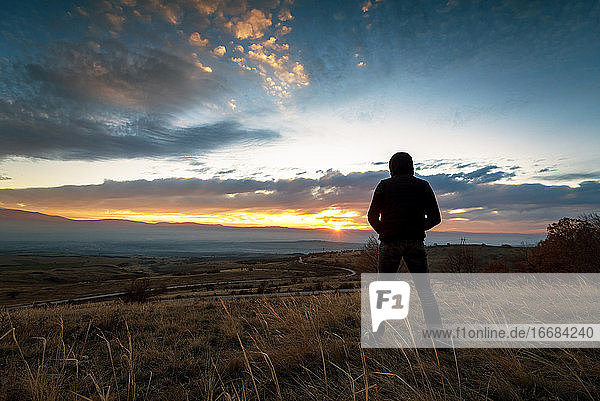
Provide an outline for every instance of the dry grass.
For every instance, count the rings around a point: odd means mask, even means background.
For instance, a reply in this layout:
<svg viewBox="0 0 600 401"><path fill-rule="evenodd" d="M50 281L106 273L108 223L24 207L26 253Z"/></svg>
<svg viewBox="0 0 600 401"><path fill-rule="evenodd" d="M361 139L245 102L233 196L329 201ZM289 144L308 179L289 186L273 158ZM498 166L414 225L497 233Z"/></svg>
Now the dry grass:
<svg viewBox="0 0 600 401"><path fill-rule="evenodd" d="M359 275L343 279L327 277L348 274L331 266L349 268L359 272L376 272L377 260L377 243L373 237L363 250L315 253L304 256L301 264L296 257L274 255L260 259L242 260L238 258L208 259L188 257L161 257L52 256L0 255L0 269L2 277L0 284L0 307L78 298L86 296L119 292L126 292L124 299L145 300L151 295L155 297L165 291L147 291L149 286L153 289L213 282L223 283L206 287L206 295L222 294L273 292L278 286L280 291L289 291L348 288L354 288L359 282ZM514 247L509 248L477 245L467 245L468 251L474 254L474 260L486 262L472 267L477 271L516 271L515 265L526 258L526 248ZM455 253L457 248L466 248L458 245L428 247L428 259L431 272L448 272L448 255ZM270 282L255 283L257 288L248 283L233 285L225 282L241 279L274 280ZM175 291L166 291L170 294L186 292L182 289ZM196 289L187 291L199 295ZM400 271L407 271L404 263Z"/></svg>
<svg viewBox="0 0 600 401"><path fill-rule="evenodd" d="M526 260L530 248L517 246L494 246L469 244L467 245L439 245L426 247L427 251L429 271L435 273L456 270L464 273L466 269L476 272L504 272L523 271L522 265ZM326 252L310 254L303 258L304 262L325 266L339 266L351 268L360 273L365 272L373 272L377 270L378 244L373 236L361 250L338 252ZM458 262L451 260L458 254L467 256L459 258ZM402 262L399 271L407 271L406 265ZM500 267L496 271L494 267Z"/></svg>
<svg viewBox="0 0 600 401"><path fill-rule="evenodd" d="M361 349L359 344L360 314L359 293L305 297L191 301L136 304L109 303L29 309L2 313L0 323L0 399L13 400L348 400L512 399L591 399L599 397L600 360L595 350L519 350L515 349L399 350Z"/></svg>

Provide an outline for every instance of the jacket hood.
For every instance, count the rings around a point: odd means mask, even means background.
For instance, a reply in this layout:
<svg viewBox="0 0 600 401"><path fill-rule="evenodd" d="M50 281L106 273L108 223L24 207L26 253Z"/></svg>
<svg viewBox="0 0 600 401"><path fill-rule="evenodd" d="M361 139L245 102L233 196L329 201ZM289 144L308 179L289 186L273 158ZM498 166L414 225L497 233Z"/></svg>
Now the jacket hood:
<svg viewBox="0 0 600 401"><path fill-rule="evenodd" d="M398 175L414 175L414 167L412 157L408 153L404 152L399 152L394 154L391 158L389 162L389 167L390 173L392 177Z"/></svg>

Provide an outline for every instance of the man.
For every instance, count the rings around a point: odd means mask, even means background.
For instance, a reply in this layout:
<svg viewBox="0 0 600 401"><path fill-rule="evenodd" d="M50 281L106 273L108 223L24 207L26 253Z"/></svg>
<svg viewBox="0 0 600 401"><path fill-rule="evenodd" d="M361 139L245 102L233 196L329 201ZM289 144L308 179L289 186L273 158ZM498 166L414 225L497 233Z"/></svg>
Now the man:
<svg viewBox="0 0 600 401"><path fill-rule="evenodd" d="M435 196L428 182L414 176L413 160L409 154L404 152L398 152L392 156L389 162L391 177L380 181L375 190L368 214L368 222L379 235L380 244L379 267L379 273L395 273L403 257L410 273L424 273L428 271L426 253L424 247L425 232L441 222L441 217Z"/></svg>
<svg viewBox="0 0 600 401"><path fill-rule="evenodd" d="M428 182L414 176L413 160L409 154L404 152L398 152L392 156L389 162L391 177L380 181L375 190L368 214L368 222L379 235L380 240L378 269L380 273L396 273L403 257L410 273L428 273L426 252L424 246L425 232L441 222L441 216L435 196ZM428 274L412 274L414 283L421 301L424 317L428 328L441 327L442 323L437 303L430 285Z"/></svg>

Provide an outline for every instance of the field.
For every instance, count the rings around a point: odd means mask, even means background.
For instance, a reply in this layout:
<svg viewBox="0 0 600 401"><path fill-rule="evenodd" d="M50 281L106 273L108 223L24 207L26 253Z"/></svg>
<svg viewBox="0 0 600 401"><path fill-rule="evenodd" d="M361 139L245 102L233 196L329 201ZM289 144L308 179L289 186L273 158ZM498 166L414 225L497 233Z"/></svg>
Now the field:
<svg viewBox="0 0 600 401"><path fill-rule="evenodd" d="M327 294L312 296L170 301L157 303L125 304L118 302L26 309L2 313L0 327L4 336L0 343L2 370L0 377L0 399L19 400L91 399L96 400L325 400L526 399L556 400L594 399L600 396L597 385L600 372L599 353L591 350L458 349L454 350L361 350L359 344L359 295L355 293L341 295Z"/></svg>
<svg viewBox="0 0 600 401"><path fill-rule="evenodd" d="M383 350L360 348L360 299L358 293L324 293L328 289L349 289L358 284L359 276L331 266L344 267L358 272L370 269L364 252L355 251L248 260L211 260L183 258L137 258L2 256L3 281L2 296L4 305L65 298L126 289L134 277L150 280L153 287L240 280L244 283L180 288L163 291L144 303L126 302L120 296L108 301L2 310L0 318L0 400L428 400L493 399L580 400L599 398L600 354L592 349L537 350L533 349L405 349ZM510 268L522 257L523 248L472 246L467 249L481 269L500 263ZM428 249L431 271L442 271L455 251L465 252L465 248L439 246ZM296 296L260 296L260 293L291 292ZM297 295L317 290L318 295ZM9 290L21 292L11 297Z"/></svg>
<svg viewBox="0 0 600 401"><path fill-rule="evenodd" d="M288 257L272 256L266 259L238 259L143 257L60 256L1 255L0 268L3 278L0 288L0 305L11 306L35 303L41 304L46 302L126 292L134 280L144 280L152 288L159 290L160 297L207 296L258 293L275 290L280 291L320 288L339 288L347 283L344 278L349 272L327 266L318 266L308 263L301 263L298 256ZM334 286L328 284L326 278L337 277ZM101 299L116 298L109 295Z"/></svg>
<svg viewBox="0 0 600 401"><path fill-rule="evenodd" d="M357 273L374 271L375 267L364 251L342 251L288 256L258 256L254 258L165 257L117 256L48 256L0 254L0 271L2 275L0 286L0 306L12 306L78 298L126 292L133 280L145 279L150 287L159 290L160 298L185 297L202 297L218 295L255 294L271 292L332 290L358 288L360 275L350 275L349 268ZM471 255L478 270L484 268L498 260L512 268L515 261L523 257L524 248L475 245L462 246L428 246L429 267L432 272L447 271L447 259L457 253ZM115 296L108 296L96 300L115 298Z"/></svg>

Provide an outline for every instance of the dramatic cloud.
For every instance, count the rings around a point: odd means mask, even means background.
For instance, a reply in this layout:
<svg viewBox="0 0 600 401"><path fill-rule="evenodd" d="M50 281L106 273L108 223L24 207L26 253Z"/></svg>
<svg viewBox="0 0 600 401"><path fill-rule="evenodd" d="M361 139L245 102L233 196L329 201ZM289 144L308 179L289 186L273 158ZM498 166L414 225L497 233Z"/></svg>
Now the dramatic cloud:
<svg viewBox="0 0 600 401"><path fill-rule="evenodd" d="M333 210L346 211L349 215L342 220L354 226L365 226L364 216L371 198L373 189L379 180L389 177L386 171L356 172L345 174L330 169L319 178L311 179L300 177L267 181L251 179L186 179L174 178L149 181L143 180L121 182L107 181L98 185L66 186L54 188L8 189L0 190L0 201L3 207L17 207L18 203L32 210L67 210L76 215L86 211L123 210L147 214L174 213L194 215L245 212L278 214L283 213L296 213L302 215L318 214ZM517 226L524 220L537 221L536 229L543 229L547 223L575 210L590 212L600 204L600 182L582 182L578 188L532 184L513 185L493 183L494 173L480 172L468 177L441 174L425 177L435 190L447 227L461 221L484 222L502 221L506 227L512 221Z"/></svg>
<svg viewBox="0 0 600 401"><path fill-rule="evenodd" d="M60 42L53 46L50 53L37 62L16 67L13 76L3 78L13 80L5 85L14 87L15 84L39 91L37 99L40 103L58 100L85 103L90 107L114 107L146 111L160 110L165 112L165 107L174 110L187 106L191 99L215 99L222 90L221 84L211 75L196 67L197 58L185 54L148 47L134 50L115 40L107 40L92 43L76 43Z"/></svg>
<svg viewBox="0 0 600 401"><path fill-rule="evenodd" d="M501 179L515 176L515 173L511 172L497 171L492 171L498 169L498 166L492 165L490 166L486 166L467 173L462 172L450 175L450 177L456 179L460 179L465 180L472 183L480 183L480 184L493 182Z"/></svg>
<svg viewBox="0 0 600 401"><path fill-rule="evenodd" d="M290 47L286 44L279 44L274 37L272 37L265 42L251 44L247 53L247 57L235 57L231 59L237 63L244 69L258 72L264 79L265 83L264 87L267 92L275 96L282 98L288 97L293 89L309 85L309 79L302 64L292 61L286 52ZM278 55L277 51L284 52L282 55Z"/></svg>
<svg viewBox="0 0 600 401"><path fill-rule="evenodd" d="M304 213L319 212L324 208L363 205L370 200L370 192L378 180L386 176L385 172L352 173L345 175L335 171L330 171L318 179L297 178L284 180L265 181L250 179L162 179L150 181L142 180L121 182L107 181L100 185L67 186L52 188L38 188L7 190L0 190L0 201L4 207L21 203L30 207L64 207L83 210L91 207L97 208L143 210L147 212L160 210L181 212L202 211L222 212L241 209L272 210L296 210Z"/></svg>
<svg viewBox="0 0 600 401"><path fill-rule="evenodd" d="M51 52L36 63L15 65L1 80L6 92L13 92L10 98L0 98L0 157L21 156L51 159L100 159L168 156L201 153L236 143L274 139L279 135L270 130L250 130L230 119L210 124L195 123L182 125L177 117L192 104L201 104L231 97L211 76L212 68L204 66L195 52L189 59L182 55L149 48L133 51L114 39L101 42L74 44L64 42L55 44Z"/></svg>
<svg viewBox="0 0 600 401"><path fill-rule="evenodd" d="M0 157L21 156L57 159L98 159L118 157L152 157L204 152L243 141L274 139L278 136L271 129L249 130L234 121L247 120L244 112L250 115L276 109L292 90L309 84L303 65L292 59L289 44L279 42L275 30L281 28L281 22L271 29L273 14L283 22L293 19L286 2L267 2L250 7L243 0L227 2L209 0L168 2L156 1L106 1L73 7L68 14L69 24L81 39L74 41L72 35L48 37L48 43L23 57L5 58L0 64ZM260 46L247 56L251 59L244 64L226 54L244 53L244 46ZM249 43L268 34L269 39L258 43ZM218 43L232 43L228 48Z"/></svg>
<svg viewBox="0 0 600 401"><path fill-rule="evenodd" d="M401 147L415 156L417 174L425 176L436 191L450 230L481 222L512 227L519 221L533 222L524 229L539 229L545 222L595 208L598 203L598 108L600 92L592 89L599 78L600 2L567 3L502 1L498 2L407 2L364 0L349 2L296 2L289 0L112 0L57 3L37 0L30 2L9 2L2 10L3 53L0 59L0 156L3 188L108 181L99 185L2 191L1 205L85 215L114 211L165 214L239 213L281 213L316 213L323 219L343 218L355 225L365 225L364 214L376 182L387 175L383 171L346 173L350 171L386 168L389 153ZM164 178L199 173L203 179ZM80 168L75 175L65 174L72 164ZM89 163L70 163L61 160L93 160ZM151 158L124 163L123 158ZM201 166L188 165L191 160L202 160ZM20 157L51 160L24 160Z"/></svg>
<svg viewBox="0 0 600 401"><path fill-rule="evenodd" d="M266 29L272 25L270 13L266 15L263 11L256 9L252 9L240 18L236 17L224 25L233 32L238 39L257 39L262 37L265 35Z"/></svg>
<svg viewBox="0 0 600 401"><path fill-rule="evenodd" d="M205 38L203 39L200 34L201 33L195 32L193 32L189 37L189 43L195 46L201 47L206 46L208 45L209 41L209 40Z"/></svg>
<svg viewBox="0 0 600 401"><path fill-rule="evenodd" d="M221 46L217 46L213 51L214 54L220 57L224 56L226 52L226 50L225 46L219 45Z"/></svg>
<svg viewBox="0 0 600 401"><path fill-rule="evenodd" d="M294 19L290 12L289 9L282 9L278 14L278 19L283 22Z"/></svg>
<svg viewBox="0 0 600 401"><path fill-rule="evenodd" d="M239 143L260 142L279 137L274 131L245 129L238 123L231 121L188 127L176 127L165 118L141 116L121 121L97 119L93 116L47 116L43 112L21 111L18 104L0 103L0 140L3 144L0 148L0 157L15 155L48 159L80 160L190 155L206 152L223 146Z"/></svg>

